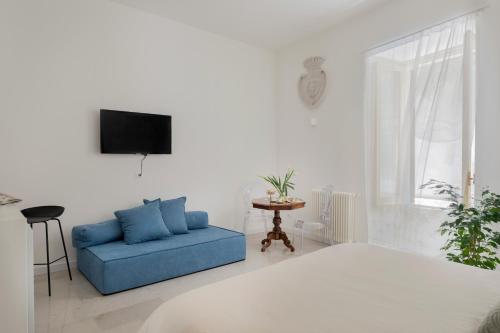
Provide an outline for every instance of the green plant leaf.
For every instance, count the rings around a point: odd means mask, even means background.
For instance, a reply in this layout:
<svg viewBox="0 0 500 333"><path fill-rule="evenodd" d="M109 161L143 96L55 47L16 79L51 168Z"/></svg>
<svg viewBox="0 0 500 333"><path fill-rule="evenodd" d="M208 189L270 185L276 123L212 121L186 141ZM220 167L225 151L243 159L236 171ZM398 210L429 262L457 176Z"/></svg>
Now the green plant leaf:
<svg viewBox="0 0 500 333"><path fill-rule="evenodd" d="M482 191L481 196L478 200L473 200L475 206L467 207L460 202L461 196L458 188L441 181L432 179L420 187L432 189L438 195L445 196L451 203L446 211L451 220L443 222L438 229L442 236L447 236L447 240L442 248L446 253L446 257L450 261L492 270L500 263L500 259L497 254L497 250L500 246L500 232L495 231L490 225L500 223L500 195L492 192L487 188Z"/></svg>
<svg viewBox="0 0 500 333"><path fill-rule="evenodd" d="M269 176L261 177L264 180L272 185L276 190L280 197L281 196L288 196L288 192L290 189L293 190L295 189L295 184L290 181L294 175L295 171L292 169L293 170L288 170L284 177Z"/></svg>

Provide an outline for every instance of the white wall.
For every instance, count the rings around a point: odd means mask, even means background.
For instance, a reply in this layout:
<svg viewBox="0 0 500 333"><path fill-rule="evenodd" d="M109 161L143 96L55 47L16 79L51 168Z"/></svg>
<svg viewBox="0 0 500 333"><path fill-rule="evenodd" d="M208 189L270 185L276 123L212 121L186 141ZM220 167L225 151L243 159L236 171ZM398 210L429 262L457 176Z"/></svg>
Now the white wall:
<svg viewBox="0 0 500 333"><path fill-rule="evenodd" d="M310 190L319 185L334 184L338 190L360 193L364 192L363 109L364 67L364 53L368 49L486 5L486 1L464 0L400 0L390 2L383 6L322 33L284 48L278 53L278 117L279 121L278 164L280 170L293 165L300 173L297 190L298 194L307 200L311 198ZM479 187L487 184L500 191L500 156L498 149L500 142L500 132L496 129L500 123L500 102L498 90L500 86L500 41L497 36L500 29L500 5L495 1L483 14L480 19L479 64L479 96L477 152L477 176ZM316 112L307 111L298 98L297 83L299 76L306 71L301 64L305 58L318 55L326 58L325 69L329 78L325 101ZM309 120L312 116L318 118L318 127L311 127ZM366 234L365 228L360 235L362 240Z"/></svg>
<svg viewBox="0 0 500 333"><path fill-rule="evenodd" d="M24 198L23 206L58 204L68 207L63 222L68 242L72 225L95 222L112 217L113 210L134 206L144 197L188 195L188 209L204 209L209 211L212 223L232 228L240 219L235 208L240 187L257 175L293 167L298 170L296 194L310 200L310 189L330 182L340 190L362 193L364 189L363 156L363 63L365 50L486 4L483 0L395 0L382 7L280 50L277 58L270 52L194 29L184 25L103 0L49 0L45 1L5 0L0 15L0 41L3 46L0 56L0 153L0 191ZM500 136L497 126L500 122L500 48L497 34L500 29L500 5L494 0L480 18L477 179L479 186L488 185L500 191L500 155L498 151ZM169 114L173 116L173 156L148 156L143 179L137 178L139 156L99 155L98 108L109 108ZM297 94L297 79L305 71L301 61L315 54L326 58L325 68L329 76L326 98L319 110L310 113L301 103ZM54 255L61 253L57 232L53 230L51 237ZM35 230L35 249L43 249L43 230ZM320 124L313 129L308 122L311 117L317 118ZM43 251L37 250L37 260L43 259Z"/></svg>
<svg viewBox="0 0 500 333"><path fill-rule="evenodd" d="M0 108L0 140L1 144L0 191L23 198L22 207L49 204L63 205L67 209L62 219L68 243L72 226L96 222L113 217L113 211L138 205L143 198L187 196L187 208L191 210L207 210L212 224L233 228L237 221L236 202L241 186L261 174L276 171L275 104L275 55L270 52L208 33L121 5L102 0L55 0L39 1L9 0L2 3L0 31L5 48L0 53L2 68ZM148 156L142 178L137 177L140 157L133 155L103 155L99 153L99 108L107 108L166 114L173 116L173 155ZM35 229L35 260L44 260L44 233L41 227ZM55 223L50 236L54 258L62 253Z"/></svg>
<svg viewBox="0 0 500 333"><path fill-rule="evenodd" d="M500 40L499 36L500 30L500 1L496 0L491 0L491 5L481 16L478 28L480 32L479 38L478 69L478 99L476 159L477 167L476 173L477 187L489 186L495 191L500 192L500 132L498 129L500 123Z"/></svg>

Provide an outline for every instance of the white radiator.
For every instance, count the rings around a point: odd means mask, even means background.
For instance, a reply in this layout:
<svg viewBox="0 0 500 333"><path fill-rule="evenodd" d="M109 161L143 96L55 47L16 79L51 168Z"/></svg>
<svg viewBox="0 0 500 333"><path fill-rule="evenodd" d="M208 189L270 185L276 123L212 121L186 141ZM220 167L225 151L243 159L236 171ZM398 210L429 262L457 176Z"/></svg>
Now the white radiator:
<svg viewBox="0 0 500 333"><path fill-rule="evenodd" d="M342 192L332 192L331 203L332 201L331 214L328 225L320 231L319 229L317 236L325 242L330 244L354 242L355 238L356 226L358 222L358 207L359 197L357 194ZM328 200L326 193L319 190L313 190L312 207L315 218L319 221L321 210L321 201L325 202Z"/></svg>

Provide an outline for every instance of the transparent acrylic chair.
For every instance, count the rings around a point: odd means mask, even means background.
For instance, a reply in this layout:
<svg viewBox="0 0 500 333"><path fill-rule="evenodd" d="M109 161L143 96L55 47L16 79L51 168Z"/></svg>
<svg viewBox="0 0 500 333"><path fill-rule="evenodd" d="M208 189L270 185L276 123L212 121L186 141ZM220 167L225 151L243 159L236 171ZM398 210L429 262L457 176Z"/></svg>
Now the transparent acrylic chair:
<svg viewBox="0 0 500 333"><path fill-rule="evenodd" d="M254 182L246 185L243 189L243 199L245 212L244 213L243 227L243 231L246 235L248 231L248 227L250 223L257 223L259 222L263 224L263 230L267 235L268 229L268 221L271 218L265 210L257 209L253 208L252 204L252 200L257 198L261 198L266 196L266 187L262 184L258 182Z"/></svg>
<svg viewBox="0 0 500 333"><path fill-rule="evenodd" d="M294 225L294 231L292 240L295 245L295 239L296 233L300 233L301 242L300 247L301 251L303 250L304 238L304 233L306 230L312 232L317 232L326 228L330 224L332 209L332 203L333 185L327 185L321 189L320 202L320 209L319 220L313 221L305 220L301 219L297 219Z"/></svg>

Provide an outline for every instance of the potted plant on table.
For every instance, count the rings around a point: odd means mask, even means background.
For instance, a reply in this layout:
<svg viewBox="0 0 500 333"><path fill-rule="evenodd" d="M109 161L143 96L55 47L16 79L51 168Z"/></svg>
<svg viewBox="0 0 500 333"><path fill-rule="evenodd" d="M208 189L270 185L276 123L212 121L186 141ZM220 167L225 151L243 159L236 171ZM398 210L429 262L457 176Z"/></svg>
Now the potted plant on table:
<svg viewBox="0 0 500 333"><path fill-rule="evenodd" d="M288 197L288 190L294 190L295 184L291 181L296 171L292 169L288 170L284 177L278 176L280 177L272 176L262 176L261 178L272 185L278 194L278 198L277 202L282 203L287 202L289 198Z"/></svg>

